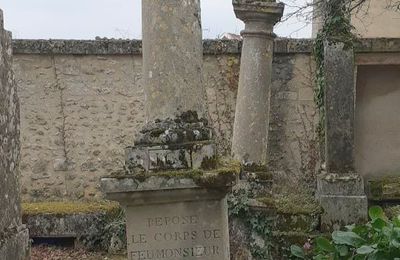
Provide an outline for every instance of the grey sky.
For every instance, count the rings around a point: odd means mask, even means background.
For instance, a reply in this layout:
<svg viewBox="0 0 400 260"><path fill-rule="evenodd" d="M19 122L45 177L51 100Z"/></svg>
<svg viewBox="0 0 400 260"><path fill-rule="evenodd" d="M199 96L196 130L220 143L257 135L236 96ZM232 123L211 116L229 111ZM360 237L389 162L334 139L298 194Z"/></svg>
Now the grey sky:
<svg viewBox="0 0 400 260"><path fill-rule="evenodd" d="M113 38L141 38L141 0L2 0L0 6L4 12L6 29L13 31L13 38L38 39L93 39L97 36ZM205 38L215 38L225 32L229 32L238 34L244 25L234 16L231 0L202 0L202 8L203 32ZM279 36L292 37L309 37L311 33L310 26L294 18L277 26L276 32ZM300 4L307 0L296 0Z"/></svg>

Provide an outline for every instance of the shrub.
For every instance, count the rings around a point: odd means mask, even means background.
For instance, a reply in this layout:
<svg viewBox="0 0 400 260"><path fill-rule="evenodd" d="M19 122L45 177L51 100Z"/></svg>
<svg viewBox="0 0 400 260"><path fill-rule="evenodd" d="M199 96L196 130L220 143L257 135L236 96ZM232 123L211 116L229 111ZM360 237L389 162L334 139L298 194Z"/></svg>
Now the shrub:
<svg viewBox="0 0 400 260"><path fill-rule="evenodd" d="M400 260L400 216L397 216L390 220L386 217L381 207L375 206L369 209L369 213L370 221L363 225L354 225L346 226L344 231L334 231L331 235L331 240L324 237L319 237L315 239L312 246L308 243L302 247L295 245L290 246L292 255L295 259L335 260L357 260L361 259L372 260L391 260L396 259Z"/></svg>

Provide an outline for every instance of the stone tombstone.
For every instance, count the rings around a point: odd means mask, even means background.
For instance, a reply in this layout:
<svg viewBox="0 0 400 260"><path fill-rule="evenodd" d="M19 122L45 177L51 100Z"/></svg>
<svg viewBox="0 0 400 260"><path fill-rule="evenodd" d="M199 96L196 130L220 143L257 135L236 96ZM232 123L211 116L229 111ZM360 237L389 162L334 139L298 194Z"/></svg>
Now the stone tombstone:
<svg viewBox="0 0 400 260"><path fill-rule="evenodd" d="M28 231L24 225L22 225L20 202L20 191L18 179L19 154L20 150L19 133L19 101L17 95L17 90L12 69L12 58L11 33L4 30L3 23L3 15L0 9L0 259L12 260L27 259L29 255L28 239L29 241Z"/></svg>
<svg viewBox="0 0 400 260"><path fill-rule="evenodd" d="M368 202L364 190L364 182L362 177L355 173L354 160L354 110L355 98L354 63L354 50L351 48L346 48L343 43L331 44L325 42L324 48L325 100L325 109L326 113L325 128L325 144L326 172L318 176L317 181L317 196L324 211L321 217L321 230L328 231L340 229L343 225L347 225L355 223L361 223L367 221Z"/></svg>
<svg viewBox="0 0 400 260"><path fill-rule="evenodd" d="M133 178L102 178L102 190L106 192L108 198L119 201L126 210L127 219L128 259L133 260L158 259L194 259L217 260L229 259L229 241L227 205L226 195L234 180L230 178L224 180L211 188L199 185L190 178L172 178L153 176L144 180L139 181Z"/></svg>
<svg viewBox="0 0 400 260"><path fill-rule="evenodd" d="M102 178L101 184L107 198L118 201L126 209L127 227L128 259L133 260L158 259L184 259L229 260L229 240L227 194L235 182L239 167L229 168L225 167L217 168L217 160L212 128L208 125L208 118L206 93L202 78L202 39L199 0L143 0L142 4L143 30L143 76L145 87L146 111L146 124L135 138L134 145L126 149L125 171L121 174Z"/></svg>

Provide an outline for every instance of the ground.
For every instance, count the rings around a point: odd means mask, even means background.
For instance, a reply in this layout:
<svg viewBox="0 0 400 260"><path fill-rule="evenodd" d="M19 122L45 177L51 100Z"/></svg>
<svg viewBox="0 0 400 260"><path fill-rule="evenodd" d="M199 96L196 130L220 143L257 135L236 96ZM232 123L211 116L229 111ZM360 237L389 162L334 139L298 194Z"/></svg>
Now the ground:
<svg viewBox="0 0 400 260"><path fill-rule="evenodd" d="M43 246L34 246L31 250L31 260L77 260L75 259L84 260L127 260L126 256L120 255L109 255L103 252L90 252L83 249L63 248L59 248Z"/></svg>

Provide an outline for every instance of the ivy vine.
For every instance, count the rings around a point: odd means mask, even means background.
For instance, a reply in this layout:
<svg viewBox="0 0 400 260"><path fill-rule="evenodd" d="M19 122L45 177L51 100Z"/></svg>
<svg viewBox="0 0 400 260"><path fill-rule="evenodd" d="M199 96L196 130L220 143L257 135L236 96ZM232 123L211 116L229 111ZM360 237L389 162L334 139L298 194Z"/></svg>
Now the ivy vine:
<svg viewBox="0 0 400 260"><path fill-rule="evenodd" d="M320 7L323 12L322 16L323 20L323 27L318 33L314 45L314 55L316 63L316 85L314 98L320 117L317 131L321 144L324 144L325 132L325 86L324 63L324 44L332 44L343 43L345 49L349 49L353 48L356 38L355 34L353 32L354 27L351 24L351 19L349 5L346 0L328 0L326 1L321 1L321 6Z"/></svg>
<svg viewBox="0 0 400 260"><path fill-rule="evenodd" d="M234 217L241 220L245 225L252 235L250 241L249 248L250 252L254 259L262 260L265 259L271 259L271 253L272 243L271 239L272 235L272 227L273 221L265 213L261 211L253 210L249 206L249 199L252 197L249 191L242 189L238 189L240 190L235 191L228 197L229 211L229 216ZM263 240L263 244L261 245L254 239L254 234Z"/></svg>

